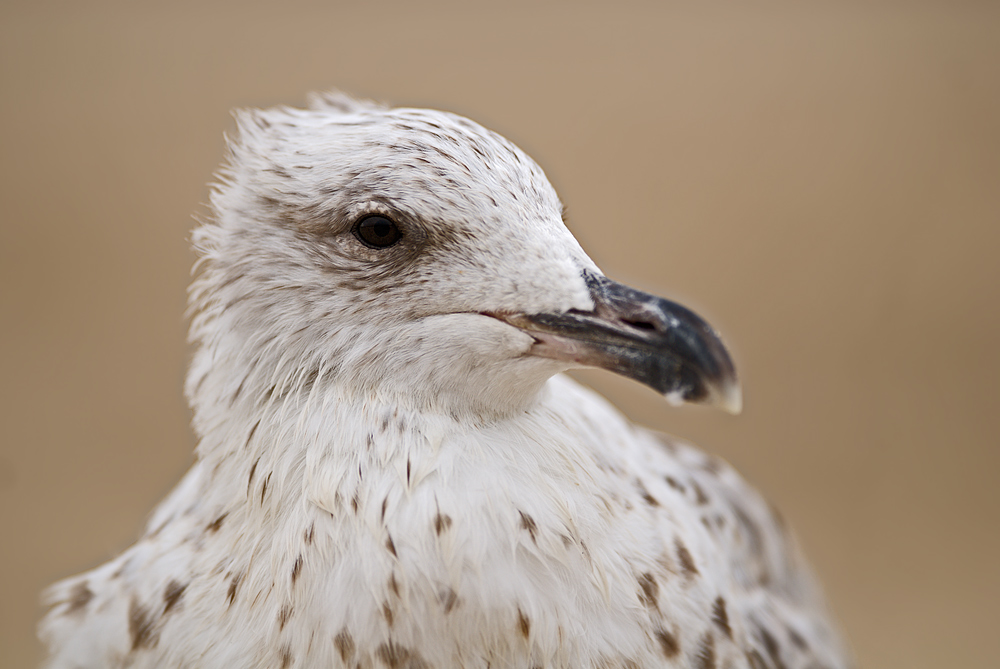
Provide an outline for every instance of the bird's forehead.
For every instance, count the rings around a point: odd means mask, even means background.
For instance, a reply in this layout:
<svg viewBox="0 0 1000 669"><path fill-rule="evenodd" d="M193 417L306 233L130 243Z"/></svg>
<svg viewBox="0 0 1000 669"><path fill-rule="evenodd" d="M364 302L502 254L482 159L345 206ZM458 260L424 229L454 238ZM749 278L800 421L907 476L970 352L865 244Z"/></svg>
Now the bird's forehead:
<svg viewBox="0 0 1000 669"><path fill-rule="evenodd" d="M403 108L399 109L377 109L344 116L330 115L331 131L352 136L360 153L374 154L383 158L391 156L404 165L414 161L425 168L433 167L448 173L455 171L472 176L494 173L494 178L519 182L546 181L544 174L534 161L507 139L465 118L453 114L432 110Z"/></svg>
<svg viewBox="0 0 1000 669"><path fill-rule="evenodd" d="M540 167L518 147L501 136L463 117L433 110L372 108L344 113L328 110L305 112L314 115L298 128L302 139L297 156L289 156L294 161L306 157L324 166L325 192L332 195L338 193L356 200L366 196L393 200L416 207L441 206L456 214L463 212L480 216L537 220L557 216L562 206Z"/></svg>

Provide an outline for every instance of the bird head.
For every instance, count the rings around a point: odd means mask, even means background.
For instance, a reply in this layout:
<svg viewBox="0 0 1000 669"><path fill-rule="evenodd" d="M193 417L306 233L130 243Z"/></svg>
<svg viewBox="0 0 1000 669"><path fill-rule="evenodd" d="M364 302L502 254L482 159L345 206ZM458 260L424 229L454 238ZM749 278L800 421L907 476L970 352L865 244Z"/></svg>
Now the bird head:
<svg viewBox="0 0 1000 669"><path fill-rule="evenodd" d="M464 118L440 111L390 108L334 94L313 97L309 108L238 111L237 130L211 200L212 216L193 233L202 271L192 287L192 337L199 346L187 388L194 402L214 365L227 364L243 370L209 382L218 394L247 395L256 400L312 391L319 383L351 397L381 397L410 406L453 413L503 413L528 404L551 375L574 366L597 366L634 378L676 401L709 402L737 413L741 396L732 363L716 332L695 314L675 303L624 286L605 277L564 226L561 201L536 163L508 140Z"/></svg>

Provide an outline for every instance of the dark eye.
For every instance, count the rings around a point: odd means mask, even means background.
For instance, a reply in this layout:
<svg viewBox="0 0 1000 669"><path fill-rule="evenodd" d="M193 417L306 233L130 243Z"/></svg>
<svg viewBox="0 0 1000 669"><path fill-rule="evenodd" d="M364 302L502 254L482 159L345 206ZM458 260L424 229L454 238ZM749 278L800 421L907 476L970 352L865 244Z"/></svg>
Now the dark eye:
<svg viewBox="0 0 1000 669"><path fill-rule="evenodd" d="M386 217L377 215L370 215L359 221L354 230L356 236L365 244L373 248L387 248L398 242L402 235L396 223Z"/></svg>

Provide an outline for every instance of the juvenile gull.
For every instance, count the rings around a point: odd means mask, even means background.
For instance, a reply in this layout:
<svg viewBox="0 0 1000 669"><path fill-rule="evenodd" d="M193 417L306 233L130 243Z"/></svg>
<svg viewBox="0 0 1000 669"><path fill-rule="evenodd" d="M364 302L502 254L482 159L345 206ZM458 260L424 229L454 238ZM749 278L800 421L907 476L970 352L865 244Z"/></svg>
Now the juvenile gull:
<svg viewBox="0 0 1000 669"><path fill-rule="evenodd" d="M599 366L638 380L676 401L708 402L737 413L741 396L732 363L715 331L685 308L606 279L562 223L562 205L537 164L507 140L464 118L437 111L389 108L332 94L314 97L308 109L242 110L208 220L194 231L199 273L190 293L195 354L186 385L198 441L196 464L154 513L140 541L109 563L50 587L45 597L52 608L40 625L51 667L324 667L428 669L450 667L791 668L851 666L808 569L780 518L729 466L688 446L632 425L602 399L559 373L575 366Z"/></svg>

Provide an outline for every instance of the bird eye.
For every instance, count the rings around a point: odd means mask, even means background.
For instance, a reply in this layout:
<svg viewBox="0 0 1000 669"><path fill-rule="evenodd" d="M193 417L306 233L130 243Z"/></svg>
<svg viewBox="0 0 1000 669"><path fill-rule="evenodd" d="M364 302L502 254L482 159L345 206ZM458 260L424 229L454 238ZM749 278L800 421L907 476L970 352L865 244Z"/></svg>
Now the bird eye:
<svg viewBox="0 0 1000 669"><path fill-rule="evenodd" d="M354 230L355 235L367 246L378 249L390 247L399 241L402 235L396 223L386 217L378 215L372 215L366 217L357 223Z"/></svg>

